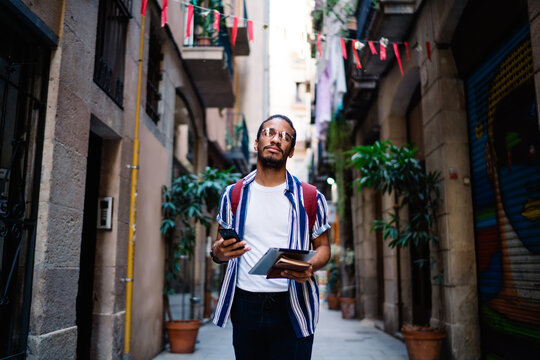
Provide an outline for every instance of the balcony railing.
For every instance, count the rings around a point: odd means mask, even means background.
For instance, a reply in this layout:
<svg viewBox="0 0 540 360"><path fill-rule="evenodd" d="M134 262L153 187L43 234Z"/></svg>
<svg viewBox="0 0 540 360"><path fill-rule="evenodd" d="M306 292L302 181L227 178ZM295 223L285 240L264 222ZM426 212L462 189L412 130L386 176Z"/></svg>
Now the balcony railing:
<svg viewBox="0 0 540 360"><path fill-rule="evenodd" d="M222 47L224 50L230 76L232 77L233 73L231 44L226 25L225 25L223 20L220 21L220 25L219 32L216 32L213 28L214 15L212 11L205 15L200 12L195 11L193 15L194 30L192 36L184 43L184 47ZM220 4L217 9L221 13L223 13L223 6Z"/></svg>
<svg viewBox="0 0 540 360"><path fill-rule="evenodd" d="M222 23L217 34L212 28L214 13L210 12L205 16L196 11L193 20L194 24L192 34L184 43L182 54L189 71L201 96L203 103L205 107L220 107L227 108L233 106L235 99L232 82L233 74L233 68L231 46L226 26ZM223 7L220 5L217 10L223 14Z"/></svg>
<svg viewBox="0 0 540 360"><path fill-rule="evenodd" d="M227 156L235 165L240 173L247 173L249 170L248 166L249 164L249 136L244 114L240 113L235 113L228 111L226 119L226 135Z"/></svg>

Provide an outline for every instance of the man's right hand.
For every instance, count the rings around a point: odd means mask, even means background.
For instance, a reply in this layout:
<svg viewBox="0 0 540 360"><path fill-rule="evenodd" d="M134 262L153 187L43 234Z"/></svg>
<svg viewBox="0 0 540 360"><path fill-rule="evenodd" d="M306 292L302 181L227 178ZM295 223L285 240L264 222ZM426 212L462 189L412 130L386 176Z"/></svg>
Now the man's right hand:
<svg viewBox="0 0 540 360"><path fill-rule="evenodd" d="M215 258L220 261L227 261L234 258L238 258L251 249L245 241L237 242L235 238L227 239L223 239L219 233L216 240L212 246L213 251L212 251Z"/></svg>

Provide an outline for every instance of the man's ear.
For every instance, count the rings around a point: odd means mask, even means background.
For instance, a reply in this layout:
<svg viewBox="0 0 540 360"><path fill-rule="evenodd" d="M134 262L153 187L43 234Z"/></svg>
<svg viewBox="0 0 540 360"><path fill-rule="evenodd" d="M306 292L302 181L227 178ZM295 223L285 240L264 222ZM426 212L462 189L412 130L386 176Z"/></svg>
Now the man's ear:
<svg viewBox="0 0 540 360"><path fill-rule="evenodd" d="M294 154L295 149L293 147L289 153L288 157L291 158L292 158L292 157Z"/></svg>
<svg viewBox="0 0 540 360"><path fill-rule="evenodd" d="M255 139L254 144L254 149L257 153L258 151L258 141L259 140Z"/></svg>

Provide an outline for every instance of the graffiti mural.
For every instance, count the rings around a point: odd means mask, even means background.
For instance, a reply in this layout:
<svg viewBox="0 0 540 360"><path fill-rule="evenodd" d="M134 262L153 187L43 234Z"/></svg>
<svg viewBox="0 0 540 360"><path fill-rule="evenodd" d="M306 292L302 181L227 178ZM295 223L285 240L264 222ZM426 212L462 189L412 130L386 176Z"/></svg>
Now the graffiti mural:
<svg viewBox="0 0 540 360"><path fill-rule="evenodd" d="M540 345L540 137L529 31L528 26L519 32L468 79L466 84L471 160L471 172L478 273L479 316L481 324L483 356L489 359L503 359L521 356L537 356Z"/></svg>

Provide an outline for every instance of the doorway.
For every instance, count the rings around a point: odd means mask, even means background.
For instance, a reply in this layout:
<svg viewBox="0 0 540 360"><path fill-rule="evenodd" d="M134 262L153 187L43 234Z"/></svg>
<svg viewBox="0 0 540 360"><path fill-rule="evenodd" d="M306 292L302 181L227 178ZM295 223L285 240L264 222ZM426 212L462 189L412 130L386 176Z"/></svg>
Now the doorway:
<svg viewBox="0 0 540 360"><path fill-rule="evenodd" d="M90 132L88 151L85 194L83 223L81 241L80 266L78 292L76 306L76 324L78 328L77 347L77 359L82 360L90 359L90 355L92 335L93 301L93 290L96 246L98 200L101 169L102 139L94 133Z"/></svg>
<svg viewBox="0 0 540 360"><path fill-rule="evenodd" d="M420 243L417 245L413 244L409 247L410 253L410 262L412 289L412 319L414 324L428 325L431 317L431 293L430 264L430 251L429 244L425 243ZM411 99L406 118L407 120L407 141L419 150L416 155L425 171L425 153L423 131L424 131L421 104L421 93L420 86L417 86L415 91Z"/></svg>

